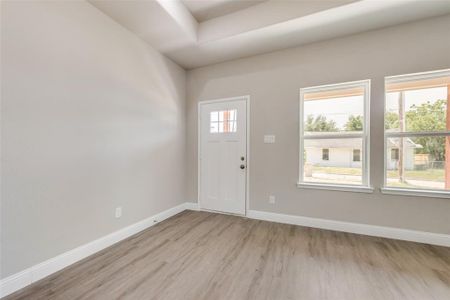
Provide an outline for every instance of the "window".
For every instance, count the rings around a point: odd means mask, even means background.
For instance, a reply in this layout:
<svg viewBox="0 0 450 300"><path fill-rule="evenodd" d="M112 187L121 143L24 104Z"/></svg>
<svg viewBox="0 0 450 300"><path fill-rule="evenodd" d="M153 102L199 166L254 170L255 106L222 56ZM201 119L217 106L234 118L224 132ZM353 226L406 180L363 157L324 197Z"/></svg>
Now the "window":
<svg viewBox="0 0 450 300"><path fill-rule="evenodd" d="M359 149L353 149L353 162L360 162L361 160L361 150Z"/></svg>
<svg viewBox="0 0 450 300"><path fill-rule="evenodd" d="M231 110L214 111L210 113L210 133L229 133L236 132L237 128L237 123L236 119L237 111L238 110L235 109Z"/></svg>
<svg viewBox="0 0 450 300"><path fill-rule="evenodd" d="M448 106L450 99L450 70L444 70L417 74L396 76L385 78L385 151L386 155L385 164L385 190L413 190L422 193L436 192L445 194L450 192L450 137L450 111Z"/></svg>
<svg viewBox="0 0 450 300"><path fill-rule="evenodd" d="M369 179L368 166L369 108L370 80L361 81L300 89L300 148L302 154L299 158L300 162L299 187L331 188L341 190L348 190L369 191Z"/></svg>
<svg viewBox="0 0 450 300"><path fill-rule="evenodd" d="M329 159L329 149L322 149L322 160L328 161Z"/></svg>

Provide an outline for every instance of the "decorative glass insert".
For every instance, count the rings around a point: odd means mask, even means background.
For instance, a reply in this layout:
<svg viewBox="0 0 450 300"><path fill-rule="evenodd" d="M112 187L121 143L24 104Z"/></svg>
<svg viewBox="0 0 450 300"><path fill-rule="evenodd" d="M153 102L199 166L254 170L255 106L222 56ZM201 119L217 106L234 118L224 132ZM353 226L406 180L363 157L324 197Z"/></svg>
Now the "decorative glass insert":
<svg viewBox="0 0 450 300"><path fill-rule="evenodd" d="M236 108L231 110L214 111L210 113L210 133L231 133L236 132L237 128L237 112Z"/></svg>

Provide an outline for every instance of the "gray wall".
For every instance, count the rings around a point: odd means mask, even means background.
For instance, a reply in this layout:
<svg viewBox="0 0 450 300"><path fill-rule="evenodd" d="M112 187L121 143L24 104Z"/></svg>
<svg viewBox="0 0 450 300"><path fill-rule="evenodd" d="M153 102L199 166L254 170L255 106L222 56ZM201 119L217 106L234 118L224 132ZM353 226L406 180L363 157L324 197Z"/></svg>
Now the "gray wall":
<svg viewBox="0 0 450 300"><path fill-rule="evenodd" d="M188 199L195 202L197 198L197 101L241 95L251 95L250 205L250 209L296 215L443 233L450 234L450 199L391 196L381 194L379 190L372 194L297 189L296 184L298 177L298 114L299 88L304 87L372 78L371 109L371 170L372 184L377 188L382 185L383 171L383 76L450 68L450 41L449 37L450 19L449 15L442 17L361 34L219 64L188 71L188 118L187 122L188 136ZM263 144L263 134L276 134L276 144ZM274 194L277 198L276 204L268 204L268 194Z"/></svg>
<svg viewBox="0 0 450 300"><path fill-rule="evenodd" d="M1 31L2 91L2 150L1 274L2 278L179 204L185 201L185 71L159 54L94 7L83 1L54 1L8 2L2 1ZM123 206L123 217L114 219L115 206Z"/></svg>

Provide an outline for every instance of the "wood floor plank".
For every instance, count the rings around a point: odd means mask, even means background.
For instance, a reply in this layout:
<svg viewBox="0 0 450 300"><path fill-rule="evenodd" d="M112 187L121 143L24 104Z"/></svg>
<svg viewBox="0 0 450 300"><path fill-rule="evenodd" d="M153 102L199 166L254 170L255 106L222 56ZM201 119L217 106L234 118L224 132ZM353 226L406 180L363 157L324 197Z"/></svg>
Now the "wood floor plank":
<svg viewBox="0 0 450 300"><path fill-rule="evenodd" d="M450 248L366 236L262 221L233 216L203 212L185 211L106 249L5 298L5 300L37 299L80 299L168 299L215 299L239 300L244 299L406 299L450 299Z"/></svg>

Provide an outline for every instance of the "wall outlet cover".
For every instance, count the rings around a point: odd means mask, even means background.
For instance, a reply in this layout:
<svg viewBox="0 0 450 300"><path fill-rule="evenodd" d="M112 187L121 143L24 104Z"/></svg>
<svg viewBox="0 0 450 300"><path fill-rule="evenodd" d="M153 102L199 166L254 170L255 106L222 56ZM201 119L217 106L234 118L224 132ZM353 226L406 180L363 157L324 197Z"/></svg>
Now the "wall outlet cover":
<svg viewBox="0 0 450 300"><path fill-rule="evenodd" d="M270 143L268 144L275 143L275 135L264 135L264 143Z"/></svg>

